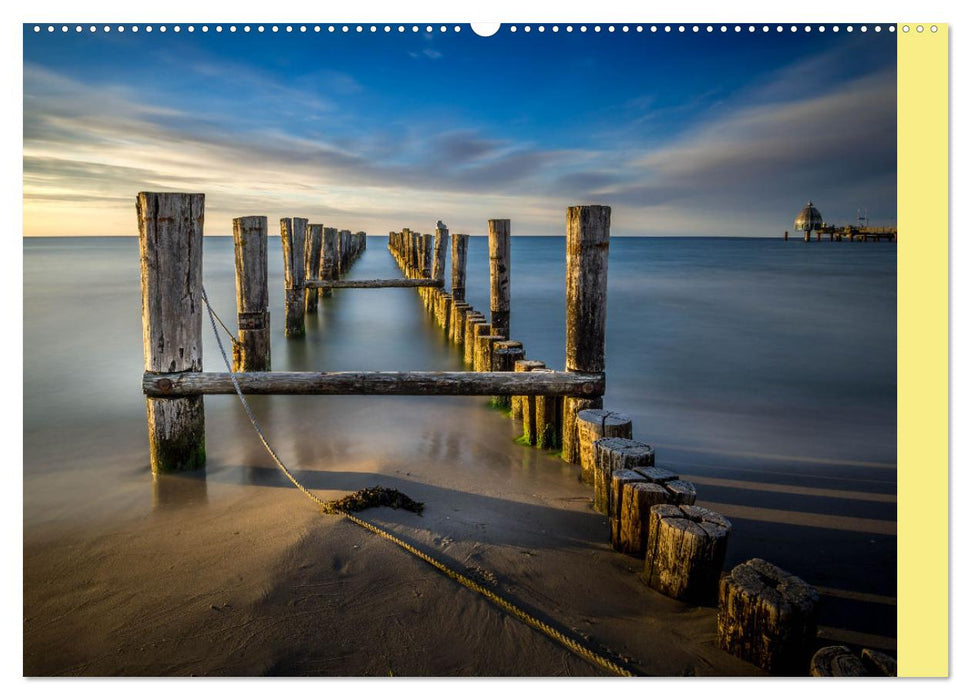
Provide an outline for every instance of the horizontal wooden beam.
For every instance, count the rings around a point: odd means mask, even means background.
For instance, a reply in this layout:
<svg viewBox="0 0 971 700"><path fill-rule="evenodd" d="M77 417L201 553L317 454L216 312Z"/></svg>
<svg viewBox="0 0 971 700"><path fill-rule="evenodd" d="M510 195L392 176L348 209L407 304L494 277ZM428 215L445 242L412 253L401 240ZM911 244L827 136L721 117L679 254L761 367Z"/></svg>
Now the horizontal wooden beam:
<svg viewBox="0 0 971 700"><path fill-rule="evenodd" d="M605 375L597 373L550 372L546 373L506 372L449 372L427 371L391 372L368 371L364 372L245 372L236 374L241 390L248 394L330 395L454 395L477 396L509 395L528 396L602 396L605 388ZM230 373L194 372L159 374L146 372L143 377L143 391L149 397L180 397L210 394L231 394L235 392Z"/></svg>
<svg viewBox="0 0 971 700"><path fill-rule="evenodd" d="M305 288L404 288L427 287L444 287L444 281L436 279L374 279L372 280L309 280L305 282Z"/></svg>

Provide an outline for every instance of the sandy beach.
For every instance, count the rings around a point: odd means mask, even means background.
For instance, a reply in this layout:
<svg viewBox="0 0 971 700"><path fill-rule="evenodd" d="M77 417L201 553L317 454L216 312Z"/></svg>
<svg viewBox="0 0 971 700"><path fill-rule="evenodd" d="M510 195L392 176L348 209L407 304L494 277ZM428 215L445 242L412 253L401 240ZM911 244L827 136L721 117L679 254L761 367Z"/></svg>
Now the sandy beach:
<svg viewBox="0 0 971 700"><path fill-rule="evenodd" d="M155 485L155 507L149 515L70 528L54 525L26 533L24 553L24 675L102 675L587 676L605 673L402 550L338 516L324 516L266 466L254 466L248 487L210 484L198 476L168 477ZM606 519L591 509L589 488L576 481L576 467L514 443L514 424L498 414L467 423L467 430L436 433L433 407L408 420L426 425L426 434L397 460L301 470L300 479L322 497L331 498L374 484L393 487L426 504L423 516L384 508L365 511L362 515L503 594L555 626L625 658L642 673L664 675L750 675L759 671L716 648L714 609L687 606L652 592L638 578L641 561L614 552L608 544ZM483 412L482 403L468 398L436 410Z"/></svg>

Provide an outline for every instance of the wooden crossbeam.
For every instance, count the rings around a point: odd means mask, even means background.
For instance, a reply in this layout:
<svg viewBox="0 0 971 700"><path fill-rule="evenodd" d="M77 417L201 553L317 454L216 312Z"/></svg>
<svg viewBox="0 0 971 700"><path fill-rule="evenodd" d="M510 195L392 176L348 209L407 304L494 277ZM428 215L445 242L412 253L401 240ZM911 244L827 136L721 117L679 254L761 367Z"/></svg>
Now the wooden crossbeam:
<svg viewBox="0 0 971 700"><path fill-rule="evenodd" d="M461 372L419 371L397 372L366 371L362 372L245 372L236 374L241 390L248 394L328 395L450 395L481 396L504 395L531 396L572 396L599 397L605 392L605 378L603 373L549 372L545 373L519 372ZM230 373L204 372L190 372L163 374L146 372L143 377L143 392L150 397L183 397L210 394L231 394L235 392Z"/></svg>
<svg viewBox="0 0 971 700"><path fill-rule="evenodd" d="M444 281L439 279L374 279L372 280L309 280L303 285L307 288L323 288L327 289L338 288L389 288L444 287Z"/></svg>

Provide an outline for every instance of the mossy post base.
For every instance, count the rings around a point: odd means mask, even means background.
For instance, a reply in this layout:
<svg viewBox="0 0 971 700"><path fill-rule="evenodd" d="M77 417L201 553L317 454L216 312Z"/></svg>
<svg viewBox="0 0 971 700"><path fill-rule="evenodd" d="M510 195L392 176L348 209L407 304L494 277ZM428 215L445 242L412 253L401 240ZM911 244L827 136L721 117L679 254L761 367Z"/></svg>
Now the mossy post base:
<svg viewBox="0 0 971 700"><path fill-rule="evenodd" d="M142 316L145 370L154 375L202 371L202 251L205 198L203 194L141 192L136 198L141 270ZM151 469L155 473L194 470L205 466L205 422L203 398L199 395L177 398L148 398L146 404Z"/></svg>
<svg viewBox="0 0 971 700"><path fill-rule="evenodd" d="M204 467L206 462L204 402L202 396L167 399L150 398L146 399L147 408L149 443L152 472L157 473L165 473L196 470Z"/></svg>

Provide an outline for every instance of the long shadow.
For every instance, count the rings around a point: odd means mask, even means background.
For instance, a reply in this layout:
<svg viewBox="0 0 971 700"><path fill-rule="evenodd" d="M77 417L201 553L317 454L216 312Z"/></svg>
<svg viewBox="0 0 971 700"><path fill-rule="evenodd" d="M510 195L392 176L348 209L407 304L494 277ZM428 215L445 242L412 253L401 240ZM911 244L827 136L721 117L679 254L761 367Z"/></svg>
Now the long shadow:
<svg viewBox="0 0 971 700"><path fill-rule="evenodd" d="M330 490L353 491L378 485L396 489L425 505L423 516L381 509L381 520L431 529L435 525L448 526L447 535L454 540L540 549L576 546L588 547L592 543L603 542L606 529L604 516L592 511L582 512L516 501L442 487L383 473L331 471L298 471L293 474L301 484L312 491ZM271 467L254 466L246 468L247 483L264 487L294 488L279 471ZM490 527L490 523L502 523L497 527ZM295 497L304 498L295 491Z"/></svg>

